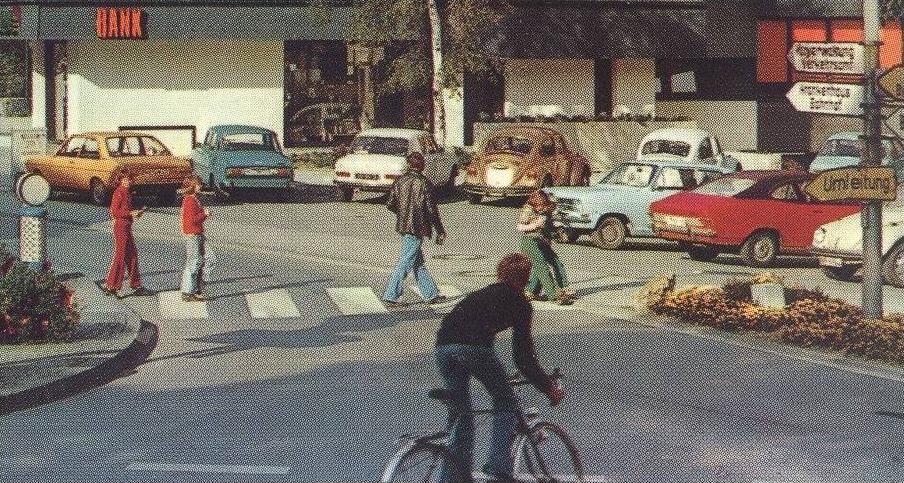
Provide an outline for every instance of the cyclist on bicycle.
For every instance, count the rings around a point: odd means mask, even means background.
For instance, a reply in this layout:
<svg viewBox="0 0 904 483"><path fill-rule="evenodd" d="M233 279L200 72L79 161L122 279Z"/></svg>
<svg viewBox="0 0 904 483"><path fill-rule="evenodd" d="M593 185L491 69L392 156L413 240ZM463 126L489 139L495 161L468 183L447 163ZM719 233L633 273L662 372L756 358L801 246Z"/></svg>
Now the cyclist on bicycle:
<svg viewBox="0 0 904 483"><path fill-rule="evenodd" d="M551 405L557 405L564 396L564 391L540 366L537 360L531 333L532 307L523 294L529 279L532 266L530 259L520 253L505 256L497 266L498 282L470 294L457 304L452 311L443 318L437 337L436 359L439 370L452 396L450 403L450 418L460 417L450 436L449 448L457 458L466 475L471 475L473 463L474 425L469 389L471 376L480 381L493 400L494 415L490 454L483 472L501 482L513 481L513 465L510 449L518 424L518 404L513 389L509 383L506 368L497 356L493 347L496 334L508 328L513 328L513 356L515 363L528 380L548 397ZM440 479L443 483L449 481L449 470L444 467Z"/></svg>

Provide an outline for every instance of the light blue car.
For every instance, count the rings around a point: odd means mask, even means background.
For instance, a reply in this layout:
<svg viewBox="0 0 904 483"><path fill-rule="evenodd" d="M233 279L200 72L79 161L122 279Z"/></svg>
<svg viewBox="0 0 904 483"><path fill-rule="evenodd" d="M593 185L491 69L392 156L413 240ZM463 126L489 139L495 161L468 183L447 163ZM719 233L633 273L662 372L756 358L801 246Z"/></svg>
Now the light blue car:
<svg viewBox="0 0 904 483"><path fill-rule="evenodd" d="M199 176L206 186L213 189L217 195L225 196L239 190L257 189L276 190L283 194L288 195L293 177L293 162L282 151L277 136L273 131L260 127L241 125L220 125L210 128L203 143L197 145L192 154L192 167L195 175Z"/></svg>
<svg viewBox="0 0 904 483"><path fill-rule="evenodd" d="M628 161L617 166L596 185L585 187L557 187L544 189L558 205L554 214L555 225L559 228L558 237L560 242L575 242L582 234L590 234L594 244L600 248L611 250L623 247L626 237L655 237L649 213L649 206L654 202L681 191L693 189L705 182L733 172L732 168L692 163L659 160Z"/></svg>
<svg viewBox="0 0 904 483"><path fill-rule="evenodd" d="M857 165L861 164L861 155L862 143L860 132L842 132L830 136L810 165L809 172L818 173L827 170ZM883 142L883 165L894 167L900 180L902 171L901 148L898 142L886 139Z"/></svg>

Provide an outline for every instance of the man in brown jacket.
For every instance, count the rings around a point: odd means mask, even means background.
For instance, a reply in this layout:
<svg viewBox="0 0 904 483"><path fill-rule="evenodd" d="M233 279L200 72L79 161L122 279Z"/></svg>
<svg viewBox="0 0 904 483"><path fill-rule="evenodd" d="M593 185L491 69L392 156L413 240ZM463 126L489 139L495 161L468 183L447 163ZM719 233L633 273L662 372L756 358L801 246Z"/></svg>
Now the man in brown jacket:
<svg viewBox="0 0 904 483"><path fill-rule="evenodd" d="M431 304L443 301L445 297L439 294L435 281L426 269L422 248L423 238L431 238L435 229L437 234L436 241L438 246L444 242L446 235L433 194L433 185L422 173L425 162L423 155L419 153L412 153L407 156L408 171L395 181L388 195L387 206L389 210L396 214L396 230L402 237L402 246L398 264L385 289L383 300L388 306L399 306L398 300L404 290L404 282L408 272L413 272L414 276L424 300Z"/></svg>

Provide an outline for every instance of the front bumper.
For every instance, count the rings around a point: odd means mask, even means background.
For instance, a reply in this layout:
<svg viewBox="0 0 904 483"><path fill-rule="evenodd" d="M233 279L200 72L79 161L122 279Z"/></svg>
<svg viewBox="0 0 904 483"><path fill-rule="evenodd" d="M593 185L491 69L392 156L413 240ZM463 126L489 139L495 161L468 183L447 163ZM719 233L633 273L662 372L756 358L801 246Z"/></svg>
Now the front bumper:
<svg viewBox="0 0 904 483"><path fill-rule="evenodd" d="M668 240L697 244L716 245L726 245L726 243L718 242L714 236L675 231L654 227L655 236Z"/></svg>
<svg viewBox="0 0 904 483"><path fill-rule="evenodd" d="M359 191L378 192L389 192L393 184L390 181L389 183L382 181L367 182L362 180L348 181L334 179L333 184L338 187L358 189Z"/></svg>
<svg viewBox="0 0 904 483"><path fill-rule="evenodd" d="M537 187L531 186L519 186L497 187L493 187L482 185L468 184L464 184L461 189L467 193L493 197L517 197L526 196L538 189Z"/></svg>
<svg viewBox="0 0 904 483"><path fill-rule="evenodd" d="M814 247L811 247L809 251L810 254L819 258L820 265L836 266L851 265L859 265L863 263L862 257L862 253L858 253Z"/></svg>
<svg viewBox="0 0 904 483"><path fill-rule="evenodd" d="M586 229L591 230L595 228L592 222L591 214L576 212L568 212L556 211L553 216L553 226L577 229Z"/></svg>

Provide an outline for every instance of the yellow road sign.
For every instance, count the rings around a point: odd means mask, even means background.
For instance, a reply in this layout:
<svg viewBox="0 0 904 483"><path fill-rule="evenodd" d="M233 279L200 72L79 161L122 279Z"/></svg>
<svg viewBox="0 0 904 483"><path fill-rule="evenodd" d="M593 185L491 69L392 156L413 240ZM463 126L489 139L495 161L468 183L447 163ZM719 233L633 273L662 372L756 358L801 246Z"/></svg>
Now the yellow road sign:
<svg viewBox="0 0 904 483"><path fill-rule="evenodd" d="M880 75L878 79L879 86L886 96L895 99L904 100L904 91L902 91L902 85L904 85L904 65L898 64Z"/></svg>
<svg viewBox="0 0 904 483"><path fill-rule="evenodd" d="M835 169L822 172L804 188L806 193L820 201L857 200L882 200L891 201L897 198L897 185L896 174L893 168L885 167L849 167Z"/></svg>

